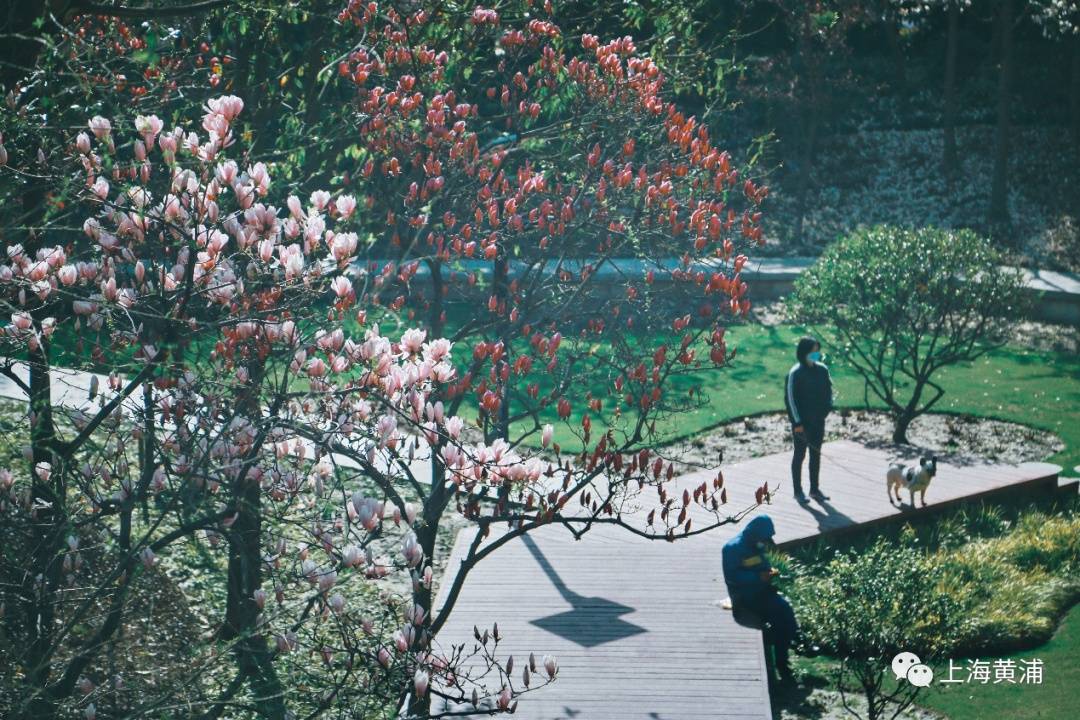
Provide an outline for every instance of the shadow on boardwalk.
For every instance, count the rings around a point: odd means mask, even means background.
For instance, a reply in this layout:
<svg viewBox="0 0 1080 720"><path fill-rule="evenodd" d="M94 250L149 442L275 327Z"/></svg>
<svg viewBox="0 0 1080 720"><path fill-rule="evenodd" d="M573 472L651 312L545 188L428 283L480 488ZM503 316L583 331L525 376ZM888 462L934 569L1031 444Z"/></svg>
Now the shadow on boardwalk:
<svg viewBox="0 0 1080 720"><path fill-rule="evenodd" d="M644 628L624 620L620 616L635 612L634 608L600 597L585 597L571 590L560 577L531 536L525 535L522 540L558 592L571 606L571 610L530 621L534 625L583 647L592 647L605 643L623 639L644 632Z"/></svg>

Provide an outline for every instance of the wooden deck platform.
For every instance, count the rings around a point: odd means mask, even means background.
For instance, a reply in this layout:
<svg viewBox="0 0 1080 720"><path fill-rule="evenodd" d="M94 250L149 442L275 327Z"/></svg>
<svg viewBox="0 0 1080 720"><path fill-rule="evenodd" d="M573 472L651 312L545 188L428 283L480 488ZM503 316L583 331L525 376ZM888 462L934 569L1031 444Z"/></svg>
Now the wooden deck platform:
<svg viewBox="0 0 1080 720"><path fill-rule="evenodd" d="M726 595L720 564L720 547L741 525L732 525L710 534L673 543L648 541L616 528L597 529L576 542L562 529L551 527L510 542L474 569L450 620L438 637L439 644L472 643L473 627L498 622L503 639L499 654L525 659L529 653L556 655L560 668L556 683L522 697L516 716L534 720L768 720L771 716L760 632L737 625L719 603ZM808 541L822 534L898 519L909 513L932 512L969 499L1004 493L1049 491L1057 487L1058 466L1048 464L996 465L943 457L927 496L929 508L913 510L888 501L883 474L896 453L841 440L823 446L822 486L831 501L800 506L791 496L788 454L771 455L724 468L733 509L752 501L753 488L765 482L781 488L771 504L758 509L773 516L781 546ZM472 534L464 530L456 545L447 570L453 573ZM680 485L696 486L703 476L693 473L674 480Z"/></svg>

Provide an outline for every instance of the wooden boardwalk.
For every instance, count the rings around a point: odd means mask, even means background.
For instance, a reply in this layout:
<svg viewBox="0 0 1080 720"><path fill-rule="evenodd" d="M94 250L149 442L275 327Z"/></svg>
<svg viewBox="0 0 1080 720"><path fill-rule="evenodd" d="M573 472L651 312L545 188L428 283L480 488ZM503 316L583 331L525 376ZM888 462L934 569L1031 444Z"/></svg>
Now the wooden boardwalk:
<svg viewBox="0 0 1080 720"><path fill-rule="evenodd" d="M498 655L514 655L521 663L530 653L556 655L561 670L555 683L522 697L516 716L534 720L766 720L772 718L760 632L738 625L718 603L726 594L720 563L720 546L742 526L733 525L699 537L670 543L644 540L617 528L596 529L577 542L560 528L543 528L498 550L473 570L448 623L438 637L439 644L466 643L471 647L474 624L485 628L497 621L503 638ZM765 482L782 486L771 504L758 509L774 517L780 546L807 541L826 533L893 520L913 512L932 512L964 500L1004 493L1055 489L1060 468L1050 464L994 465L943 457L927 496L929 507L913 511L888 501L883 474L896 453L841 440L823 447L822 486L832 500L801 506L791 498L788 453L771 455L724 468L733 509L752 501L753 488ZM472 534L463 530L447 569L452 573ZM694 472L673 481L692 488L704 475Z"/></svg>

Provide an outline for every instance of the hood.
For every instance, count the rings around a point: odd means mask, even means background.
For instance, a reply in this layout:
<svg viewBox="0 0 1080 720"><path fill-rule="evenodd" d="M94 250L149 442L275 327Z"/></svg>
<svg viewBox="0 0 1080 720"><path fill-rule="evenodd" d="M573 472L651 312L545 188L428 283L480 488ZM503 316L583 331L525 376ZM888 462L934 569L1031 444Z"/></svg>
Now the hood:
<svg viewBox="0 0 1080 720"><path fill-rule="evenodd" d="M742 541L753 544L766 541L772 538L775 534L774 523L768 515L763 514L756 516L750 520L740 534Z"/></svg>

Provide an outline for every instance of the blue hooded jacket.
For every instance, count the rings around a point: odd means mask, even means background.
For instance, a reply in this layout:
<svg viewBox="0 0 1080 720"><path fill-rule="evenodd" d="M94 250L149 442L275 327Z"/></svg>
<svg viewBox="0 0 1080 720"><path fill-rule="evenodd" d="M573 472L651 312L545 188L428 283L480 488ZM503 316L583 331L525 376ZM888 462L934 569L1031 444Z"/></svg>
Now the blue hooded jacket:
<svg viewBox="0 0 1080 720"><path fill-rule="evenodd" d="M774 524L769 515L757 515L747 523L743 530L724 545L722 552L723 571L729 594L733 603L750 601L759 593L771 584L767 581L762 579L760 574L772 568L764 551L759 545L771 539L775 534Z"/></svg>

